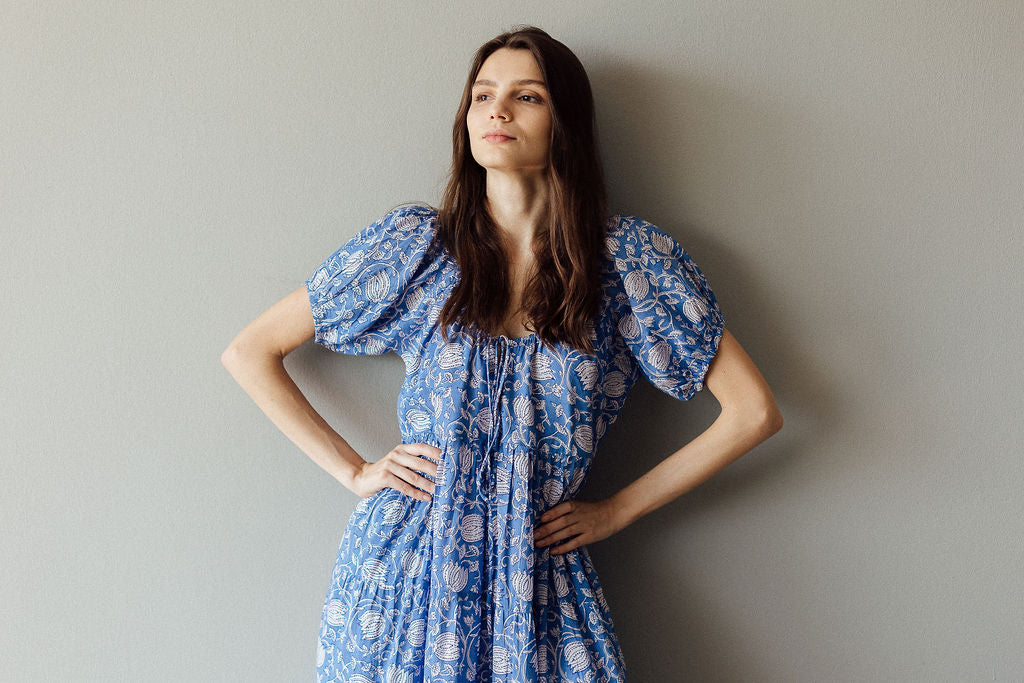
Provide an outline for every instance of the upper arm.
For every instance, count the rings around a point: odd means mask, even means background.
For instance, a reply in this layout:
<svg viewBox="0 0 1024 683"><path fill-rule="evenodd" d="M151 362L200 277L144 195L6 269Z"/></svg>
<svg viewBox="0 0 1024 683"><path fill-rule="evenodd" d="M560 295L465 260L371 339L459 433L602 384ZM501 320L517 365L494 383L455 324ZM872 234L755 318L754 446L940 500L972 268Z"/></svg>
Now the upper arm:
<svg viewBox="0 0 1024 683"><path fill-rule="evenodd" d="M244 351L249 351L278 354L283 357L314 337L314 325L307 287L302 285L271 306L243 329L231 343L225 353Z"/></svg>
<svg viewBox="0 0 1024 683"><path fill-rule="evenodd" d="M760 372L738 341L727 329L724 329L717 352L709 367L703 384L715 397L724 409L748 412L756 416L768 419L781 426L781 416L770 388Z"/></svg>

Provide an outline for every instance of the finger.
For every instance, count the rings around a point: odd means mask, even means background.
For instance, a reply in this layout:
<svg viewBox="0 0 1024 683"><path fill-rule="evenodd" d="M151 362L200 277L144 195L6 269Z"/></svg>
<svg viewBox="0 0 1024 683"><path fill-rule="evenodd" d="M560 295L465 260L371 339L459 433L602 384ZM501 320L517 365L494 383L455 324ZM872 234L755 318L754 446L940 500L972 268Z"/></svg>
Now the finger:
<svg viewBox="0 0 1024 683"><path fill-rule="evenodd" d="M553 533L554 529L546 525L543 527L538 527L534 529L534 545L537 546L548 540L550 535Z"/></svg>
<svg viewBox="0 0 1024 683"><path fill-rule="evenodd" d="M575 523L557 530L541 541L541 545L551 545L566 538L569 538L582 532L582 529L577 522Z"/></svg>
<svg viewBox="0 0 1024 683"><path fill-rule="evenodd" d="M579 547L585 544L583 534L573 539L567 543L558 546L552 547L549 551L550 554L557 555L563 554L569 551Z"/></svg>
<svg viewBox="0 0 1024 683"><path fill-rule="evenodd" d="M412 473L410 481L416 486L431 495L435 492L436 484L425 477Z"/></svg>
<svg viewBox="0 0 1024 683"><path fill-rule="evenodd" d="M421 455L439 462L443 451L437 447L426 443L418 442L417 443L403 444L407 452L416 455Z"/></svg>
<svg viewBox="0 0 1024 683"><path fill-rule="evenodd" d="M403 460L403 464L436 477L437 475L437 469L440 465L440 449L427 443L403 443L404 451L409 457L416 459L411 461ZM407 446L423 446L427 451Z"/></svg>
<svg viewBox="0 0 1024 683"><path fill-rule="evenodd" d="M560 554L573 547L577 547L583 544L587 538L589 538L588 534L577 529L573 531L566 530L566 533L550 540L547 545L550 547L550 551L554 554ZM564 540L565 542L558 544L558 542Z"/></svg>
<svg viewBox="0 0 1024 683"><path fill-rule="evenodd" d="M569 528L577 524L580 521L573 515L567 513L548 522L544 525L549 529L548 533L555 532Z"/></svg>
<svg viewBox="0 0 1024 683"><path fill-rule="evenodd" d="M401 477L411 484L429 495L433 495L435 488L435 484L430 480L414 471L415 470L405 469Z"/></svg>
<svg viewBox="0 0 1024 683"><path fill-rule="evenodd" d="M412 454L399 454L394 459L406 467L416 471L420 471L436 475L438 468L438 464L430 460L426 460L422 457Z"/></svg>
<svg viewBox="0 0 1024 683"><path fill-rule="evenodd" d="M417 488L397 474L393 472L391 474L391 482L390 486L404 494L415 499L426 501L430 501L430 495L424 491ZM409 470L402 470L407 473Z"/></svg>
<svg viewBox="0 0 1024 683"><path fill-rule="evenodd" d="M563 515L534 528L534 534L535 542L546 538L555 532L574 522L573 518Z"/></svg>
<svg viewBox="0 0 1024 683"><path fill-rule="evenodd" d="M413 455L403 455L397 458L398 462L405 467L405 473L399 475L411 483L427 491L433 493L435 487L435 483L418 473L423 472L437 478L438 465L434 463Z"/></svg>
<svg viewBox="0 0 1024 683"><path fill-rule="evenodd" d="M430 474L437 474L429 471L431 467L435 469L438 467L432 463L427 463L427 469L423 469L423 465L425 461L421 458L414 458L416 462L413 468L405 470L408 475L406 480L414 485L419 487L432 496L436 485L434 482L419 473L421 470Z"/></svg>
<svg viewBox="0 0 1024 683"><path fill-rule="evenodd" d="M545 512L539 517L539 521L546 522L561 516L571 511L571 508L569 504L570 500L556 505Z"/></svg>

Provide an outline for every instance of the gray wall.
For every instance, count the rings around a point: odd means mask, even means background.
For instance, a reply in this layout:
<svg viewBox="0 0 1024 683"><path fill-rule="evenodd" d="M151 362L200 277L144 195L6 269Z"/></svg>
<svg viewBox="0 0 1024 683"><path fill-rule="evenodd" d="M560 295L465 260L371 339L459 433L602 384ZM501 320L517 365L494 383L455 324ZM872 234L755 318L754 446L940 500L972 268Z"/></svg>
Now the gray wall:
<svg viewBox="0 0 1024 683"><path fill-rule="evenodd" d="M4 2L0 24L0 136L4 284L3 375L0 680L311 681L320 611L338 543L356 497L315 466L268 421L220 365L219 353L244 325L296 286L337 246L400 200L439 201L450 154L450 128L471 54L479 44L516 23L536 23L577 51L593 79L613 209L646 218L677 237L706 271L732 330L771 383L786 419L784 430L701 486L592 548L634 681L861 681L1012 680L1022 670L1021 329L1023 14L1018 2L704 2L623 7L620 2L394 3ZM308 344L287 359L288 370L326 418L365 457L374 460L400 441L394 407L403 368L399 357L345 357ZM583 498L609 495L698 434L718 413L709 392L681 404L643 382L608 435Z"/></svg>

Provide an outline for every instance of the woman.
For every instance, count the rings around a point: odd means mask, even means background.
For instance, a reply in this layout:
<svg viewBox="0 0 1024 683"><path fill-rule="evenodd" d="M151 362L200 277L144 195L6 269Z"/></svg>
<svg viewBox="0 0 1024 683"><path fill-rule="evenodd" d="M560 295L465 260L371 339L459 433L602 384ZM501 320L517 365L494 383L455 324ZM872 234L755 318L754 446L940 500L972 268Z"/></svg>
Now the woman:
<svg viewBox="0 0 1024 683"><path fill-rule="evenodd" d="M607 216L589 81L575 54L539 28L527 27L500 35L477 50L454 127L453 167L441 207L402 204L357 234L322 263L305 283L241 331L224 355L224 364L270 419L321 467L362 498L347 524L324 605L317 654L317 681L551 681L625 681L625 666L608 607L586 548L699 484L781 428L782 421L768 385L729 331L715 297L700 269L671 236L636 216ZM342 354L401 354L407 371L397 407L404 441L376 462L366 462L314 411L284 370L283 357L310 339ZM703 434L608 500L576 500L598 446L641 373L667 394L686 401L706 385L722 405L722 413Z"/></svg>

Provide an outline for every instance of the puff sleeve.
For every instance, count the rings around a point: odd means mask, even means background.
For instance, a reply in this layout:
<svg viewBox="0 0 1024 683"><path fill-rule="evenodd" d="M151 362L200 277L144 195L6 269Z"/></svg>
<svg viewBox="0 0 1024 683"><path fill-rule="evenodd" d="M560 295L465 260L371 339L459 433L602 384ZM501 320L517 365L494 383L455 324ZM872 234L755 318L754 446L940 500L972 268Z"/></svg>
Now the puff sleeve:
<svg viewBox="0 0 1024 683"><path fill-rule="evenodd" d="M336 352L354 355L380 355L391 351L400 352L403 339L416 327L410 316L418 308L424 289L413 286L428 263L432 234L428 227L429 210L422 207L405 205L394 209L359 232L327 258L305 282L314 323L314 342Z"/></svg>
<svg viewBox="0 0 1024 683"><path fill-rule="evenodd" d="M608 236L608 246L621 280L621 289L616 298L619 304L618 331L645 376L660 390L680 400L688 400L703 388L703 380L719 346L725 322L716 298L701 270L674 238L652 224L632 216L620 216L618 224Z"/></svg>

